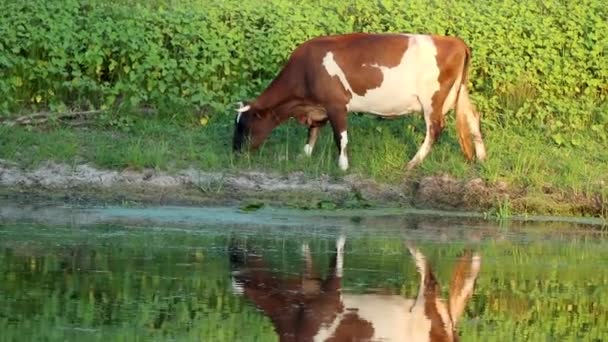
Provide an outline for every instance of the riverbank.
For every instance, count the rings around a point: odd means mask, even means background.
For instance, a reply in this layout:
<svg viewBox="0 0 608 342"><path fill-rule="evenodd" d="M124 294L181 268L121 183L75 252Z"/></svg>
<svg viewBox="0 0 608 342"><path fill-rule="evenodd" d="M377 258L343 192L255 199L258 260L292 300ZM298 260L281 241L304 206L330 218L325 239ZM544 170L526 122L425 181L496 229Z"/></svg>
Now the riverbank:
<svg viewBox="0 0 608 342"><path fill-rule="evenodd" d="M600 196L591 197L574 194L545 193L543 197L509 185L503 182L490 184L480 178L468 179L458 179L447 174L423 177L418 180L405 181L398 184L387 184L357 175L346 175L340 178L333 178L326 175L313 178L302 172L284 174L254 171L232 172L207 172L191 168L173 172L150 169L136 170L115 170L101 169L85 164L71 166L52 162L46 162L33 169L24 168L15 163L0 160L0 198L16 203L59 203L85 205L235 205L247 210L266 205L304 209L351 209L376 207L451 210L477 212L489 217L508 218L512 215L530 214L595 217L606 217L606 204Z"/></svg>
<svg viewBox="0 0 608 342"><path fill-rule="evenodd" d="M608 217L608 152L602 142L589 139L584 145L563 147L552 145L546 137L529 130L484 126L484 139L488 148L488 160L483 163L468 163L459 149L452 119L424 162L416 170L404 171L404 165L415 153L424 134L424 122L416 115L397 120L378 120L372 116L354 115L349 118L349 150L351 166L345 174L338 167L330 127L324 127L311 157L305 156L302 149L307 131L293 121L277 128L259 152L236 155L231 150L232 119L227 116L210 116L207 121L175 122L141 114L121 115L121 124L108 124L108 118L90 118L75 127L63 122L51 122L37 126L0 126L0 192L5 199L28 202L52 200L56 202L125 204L180 205L231 204L246 206L270 205L283 207L332 209L339 208L384 207L471 211L504 218L516 215L545 215L579 217Z"/></svg>

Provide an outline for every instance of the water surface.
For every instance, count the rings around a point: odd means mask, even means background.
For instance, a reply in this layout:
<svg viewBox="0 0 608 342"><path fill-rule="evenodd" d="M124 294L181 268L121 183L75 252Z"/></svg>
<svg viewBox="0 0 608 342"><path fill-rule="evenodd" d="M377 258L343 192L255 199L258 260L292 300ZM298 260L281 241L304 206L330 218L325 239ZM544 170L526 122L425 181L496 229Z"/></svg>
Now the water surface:
<svg viewBox="0 0 608 342"><path fill-rule="evenodd" d="M17 208L4 206L0 211L0 341L62 340L113 340L277 341L280 332L271 314L245 290L237 275L247 274L266 277L262 286L287 301L300 296L289 305L301 306L321 297L320 285L335 273L336 242L345 237L343 264L339 292L346 298L371 298L362 296L397 296L407 300L417 298L421 279L406 244L418 250L428 263L439 286L439 297L448 300L450 283L464 255L479 255L481 265L471 299L467 303L455 329L463 341L608 341L608 237L601 227L589 224L542 222L518 222L502 223L472 218L383 211L326 212L265 209L249 214L233 208L117 208L95 209L45 208ZM308 304L304 313L321 312Z"/></svg>

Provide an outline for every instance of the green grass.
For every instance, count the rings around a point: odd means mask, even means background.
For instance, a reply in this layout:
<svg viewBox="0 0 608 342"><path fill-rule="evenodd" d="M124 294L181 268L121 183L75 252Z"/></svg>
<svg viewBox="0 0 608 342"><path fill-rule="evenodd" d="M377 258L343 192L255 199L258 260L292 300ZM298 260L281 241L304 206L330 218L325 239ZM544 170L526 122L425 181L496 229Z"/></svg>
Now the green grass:
<svg viewBox="0 0 608 342"><path fill-rule="evenodd" d="M523 189L531 200L542 203L529 206L530 213L545 214L543 207L551 207L546 194L580 196L608 196L608 152L602 143L588 139L586 143L576 149L560 147L550 143L549 137L538 134L533 130L491 127L484 130L489 159L484 163L469 163L464 159L457 142L451 117L443 134L421 166L412 172L405 172L404 165L415 154L424 136L424 121L417 115L395 120L378 120L373 116L351 115L349 123L349 151L351 167L346 174L338 169L335 147L329 126L324 127L312 156L308 159L302 151L308 131L294 122L278 127L258 152L235 155L231 151L232 119L215 115L207 126L184 125L164 120L138 118L134 116L127 125L118 128L95 126L85 129L71 129L59 127L42 130L36 130L17 127L0 127L0 158L13 161L32 169L46 160L70 164L89 163L100 168L115 169L152 169L174 171L191 167L207 171L227 171L232 172L256 170L286 173L301 171L313 178L326 174L336 178L351 174L358 174L383 183L398 184L406 180L417 180L429 175L448 174L461 179L481 178L491 184L503 183ZM521 207L513 211L505 201L496 204L498 210L512 214L523 213Z"/></svg>

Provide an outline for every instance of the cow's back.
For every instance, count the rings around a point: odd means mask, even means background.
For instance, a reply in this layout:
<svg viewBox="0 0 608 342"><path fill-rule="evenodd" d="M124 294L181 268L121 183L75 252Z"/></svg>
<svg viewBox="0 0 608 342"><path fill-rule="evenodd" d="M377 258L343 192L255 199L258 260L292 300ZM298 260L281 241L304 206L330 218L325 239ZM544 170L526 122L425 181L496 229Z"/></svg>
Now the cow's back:
<svg viewBox="0 0 608 342"><path fill-rule="evenodd" d="M292 57L297 65L306 65L313 92L311 96L322 101L326 99L326 94L341 94L340 98L346 98L347 111L367 112L385 116L395 116L423 110L423 105L430 105L424 101L430 99L439 88L439 76L440 70L437 63L437 49L434 36L424 35L396 34L368 34L359 33L315 38L299 46ZM441 39L452 39L446 36Z"/></svg>

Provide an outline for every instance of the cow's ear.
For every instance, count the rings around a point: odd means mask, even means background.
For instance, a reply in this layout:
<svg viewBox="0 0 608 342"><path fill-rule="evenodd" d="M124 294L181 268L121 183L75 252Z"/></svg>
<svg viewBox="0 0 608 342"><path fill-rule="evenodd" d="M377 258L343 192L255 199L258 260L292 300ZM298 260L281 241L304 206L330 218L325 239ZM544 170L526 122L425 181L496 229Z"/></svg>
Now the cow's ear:
<svg viewBox="0 0 608 342"><path fill-rule="evenodd" d="M473 293L476 281L479 273L481 261L481 257L477 254L470 251L465 251L458 261L452 276L451 284L449 292L449 313L455 326L463 314L467 302Z"/></svg>

